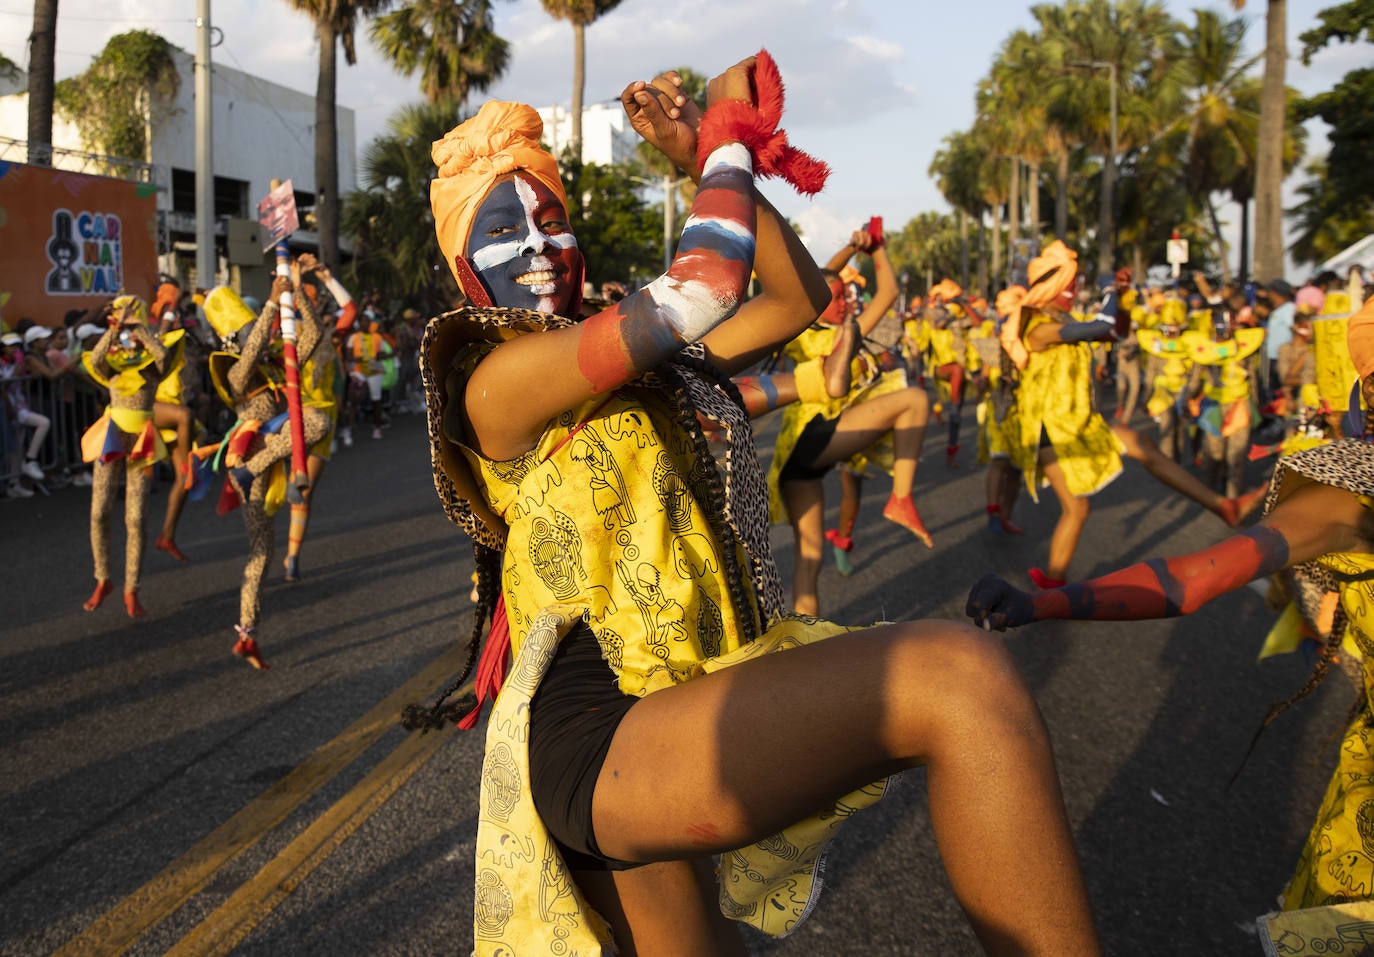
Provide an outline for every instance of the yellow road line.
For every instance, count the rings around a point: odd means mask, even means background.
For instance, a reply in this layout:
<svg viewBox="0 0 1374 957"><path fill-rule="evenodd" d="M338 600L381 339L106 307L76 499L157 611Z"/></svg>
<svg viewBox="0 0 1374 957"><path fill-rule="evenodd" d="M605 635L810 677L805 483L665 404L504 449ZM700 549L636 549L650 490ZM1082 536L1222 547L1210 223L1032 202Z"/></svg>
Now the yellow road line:
<svg viewBox="0 0 1374 957"><path fill-rule="evenodd" d="M461 669L467 651L460 646L452 646L391 694L173 862L145 885L135 891L61 948L53 957L115 956L121 954L151 928L178 909L223 867L284 820L293 810L340 773L389 730L394 729L402 706L420 699Z"/></svg>
<svg viewBox="0 0 1374 957"><path fill-rule="evenodd" d="M321 864L376 811L451 737L443 733L411 736L374 768L364 779L178 943L167 952L168 957L210 957L230 953Z"/></svg>

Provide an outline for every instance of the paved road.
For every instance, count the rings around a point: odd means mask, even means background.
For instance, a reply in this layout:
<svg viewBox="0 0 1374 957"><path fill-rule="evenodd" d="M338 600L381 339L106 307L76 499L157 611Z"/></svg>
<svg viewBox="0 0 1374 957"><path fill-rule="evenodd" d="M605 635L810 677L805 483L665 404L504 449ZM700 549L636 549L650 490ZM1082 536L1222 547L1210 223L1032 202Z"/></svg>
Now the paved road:
<svg viewBox="0 0 1374 957"><path fill-rule="evenodd" d="M0 501L0 535L5 557L0 653L0 954L101 953L392 955L469 953L475 799L482 742L476 732L410 737L394 726L398 705L427 695L456 671L455 648L470 626L468 545L442 516L431 487L421 420L402 416L380 441L364 440L336 457L323 478L299 584L285 584L277 564L266 590L262 645L273 670L257 674L229 654L245 543L239 517L217 518L209 501L189 506L179 539L194 561L185 567L150 549L145 570L146 621L129 623L116 596L95 614L79 608L91 587L86 529L89 491L71 488L27 501ZM1300 660L1253 660L1272 615L1259 594L1245 589L1181 622L1041 625L1007 639L1045 713L1102 932L1110 954L1258 954L1252 919L1270 908L1306 833L1334 759L1334 738L1353 696L1339 676L1269 729L1234 787L1225 788L1267 706L1301 685L1307 668ZM913 772L894 796L847 826L828 861L829 893L811 920L785 942L749 938L757 955L959 955L977 949L941 871L925 808L923 775ZM878 516L887 481L875 480L858 531L857 573L845 580L828 565L822 579L823 613L842 622L960 614L968 585L989 568L1022 580L1055 516L1053 504L1021 506L1026 540L994 541L982 533L982 473L946 470L933 435L918 480L921 507L939 546L929 553ZM1081 575L1150 555L1199 547L1222 533L1219 521L1165 495L1137 468L1099 495L1074 571ZM786 577L788 532L773 535Z"/></svg>

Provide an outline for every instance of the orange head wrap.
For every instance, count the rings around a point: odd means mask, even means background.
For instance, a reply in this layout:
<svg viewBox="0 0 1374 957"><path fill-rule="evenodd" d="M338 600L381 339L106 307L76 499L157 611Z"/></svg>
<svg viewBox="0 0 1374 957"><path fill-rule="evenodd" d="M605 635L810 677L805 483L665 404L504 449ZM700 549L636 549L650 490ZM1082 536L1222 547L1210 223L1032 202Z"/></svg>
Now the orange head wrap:
<svg viewBox="0 0 1374 957"><path fill-rule="evenodd" d="M1018 368L1025 368L1030 355L1021 337L1021 317L1023 309L1032 308L1043 309L1072 285L1077 273L1076 253L1059 240L1055 240L1030 262L1027 270L1030 286L1014 299L1012 290L1007 290L998 297L998 309L1000 313L1004 304L1009 308L999 336L1002 345Z"/></svg>
<svg viewBox="0 0 1374 957"><path fill-rule="evenodd" d="M1000 316L1007 316L1020 307L1026 293L1025 287L1018 285L1014 285L997 293L995 301L995 311Z"/></svg>
<svg viewBox="0 0 1374 957"><path fill-rule="evenodd" d="M1029 263L1027 271L1029 284L1023 306L1035 308L1043 308L1054 302L1059 295L1071 286L1077 274L1077 254L1059 240L1055 240Z"/></svg>
<svg viewBox="0 0 1374 957"><path fill-rule="evenodd" d="M937 296L947 302L957 298L962 295L962 290L960 286L949 278L943 279L929 291L929 296L933 298Z"/></svg>
<svg viewBox="0 0 1374 957"><path fill-rule="evenodd" d="M1349 354L1361 380L1374 373L1374 297L1365 301L1362 309L1348 320L1347 329L1347 339Z"/></svg>
<svg viewBox="0 0 1374 957"><path fill-rule="evenodd" d="M453 259L465 253L472 221L482 200L500 177L517 170L526 172L545 185L566 205L566 198L556 159L538 144L544 126L537 112L528 105L488 100L473 117L460 124L432 145L432 157L439 174L431 183L430 196L438 242L449 266L461 283Z"/></svg>
<svg viewBox="0 0 1374 957"><path fill-rule="evenodd" d="M862 288L866 288L866 278L853 266L847 265L839 271L839 277L842 282L847 284L854 283L858 285Z"/></svg>

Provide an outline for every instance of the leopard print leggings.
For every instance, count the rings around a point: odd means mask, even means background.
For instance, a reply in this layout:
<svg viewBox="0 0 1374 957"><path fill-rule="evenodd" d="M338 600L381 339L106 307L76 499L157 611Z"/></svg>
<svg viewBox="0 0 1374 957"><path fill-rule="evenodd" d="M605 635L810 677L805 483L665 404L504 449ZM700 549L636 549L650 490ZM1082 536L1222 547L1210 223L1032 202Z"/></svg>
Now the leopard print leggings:
<svg viewBox="0 0 1374 957"><path fill-rule="evenodd" d="M148 467L128 467L124 459L109 463L95 462L94 468L90 517L90 534L94 565L94 576L97 581L111 581L110 555L111 545L110 519L119 483L119 472L126 475L125 508L126 551L125 560L125 593L138 590L144 543L144 523L145 507L151 483L152 469Z"/></svg>

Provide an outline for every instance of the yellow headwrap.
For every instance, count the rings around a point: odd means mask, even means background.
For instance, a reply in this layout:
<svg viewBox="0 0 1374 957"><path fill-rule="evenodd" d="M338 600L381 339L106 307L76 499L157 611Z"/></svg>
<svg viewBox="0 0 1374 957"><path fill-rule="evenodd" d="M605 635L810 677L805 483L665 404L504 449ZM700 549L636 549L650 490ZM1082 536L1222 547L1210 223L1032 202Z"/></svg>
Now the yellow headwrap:
<svg viewBox="0 0 1374 957"><path fill-rule="evenodd" d="M1347 329L1347 341L1350 357L1362 381L1374 371L1374 297L1366 301L1362 309L1348 320Z"/></svg>
<svg viewBox="0 0 1374 957"><path fill-rule="evenodd" d="M487 101L475 116L460 124L432 145L432 158L438 170L437 178L431 182L431 202L438 242L450 269L454 271L454 258L465 253L472 222L481 201L500 177L516 170L523 170L544 184L566 205L566 199L556 160L538 144L544 126L537 112L528 105L498 101Z"/></svg>
<svg viewBox="0 0 1374 957"><path fill-rule="evenodd" d="M136 320L146 322L148 318L148 307L146 301L140 297L126 294L115 298L111 304L111 315L117 318L123 315Z"/></svg>
<svg viewBox="0 0 1374 957"><path fill-rule="evenodd" d="M1076 253L1059 240L1055 240L1029 263L1027 272L1030 286L1019 298L1019 302L1008 299L1007 304L1012 306L999 334L1001 344L1018 368L1024 368L1029 361L1029 353L1021 337L1020 325L1023 310L1029 308L1042 309L1051 303L1066 289L1070 287L1077 273ZM1004 299L999 295L998 307L1000 312ZM1009 289L1001 295L1012 293Z"/></svg>

